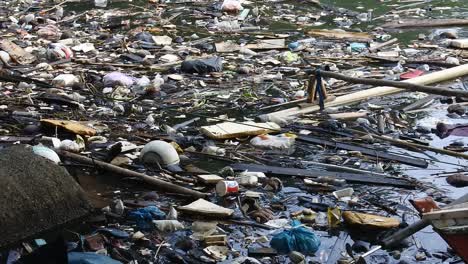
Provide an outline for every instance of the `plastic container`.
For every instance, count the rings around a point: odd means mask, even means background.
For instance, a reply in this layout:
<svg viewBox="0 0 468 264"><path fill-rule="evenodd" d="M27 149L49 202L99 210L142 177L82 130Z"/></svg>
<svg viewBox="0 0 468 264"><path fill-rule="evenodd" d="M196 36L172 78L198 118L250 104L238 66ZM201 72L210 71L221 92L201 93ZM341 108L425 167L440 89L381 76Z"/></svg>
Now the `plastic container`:
<svg viewBox="0 0 468 264"><path fill-rule="evenodd" d="M239 185L237 181L219 181L216 186L216 192L219 196L224 197L222 196L234 195L238 193L239 191Z"/></svg>
<svg viewBox="0 0 468 264"><path fill-rule="evenodd" d="M179 156L175 148L170 144L164 141L158 140L148 142L140 152L140 157L141 161L145 163L154 164L158 163L162 166L166 167L171 166L178 165L180 161Z"/></svg>

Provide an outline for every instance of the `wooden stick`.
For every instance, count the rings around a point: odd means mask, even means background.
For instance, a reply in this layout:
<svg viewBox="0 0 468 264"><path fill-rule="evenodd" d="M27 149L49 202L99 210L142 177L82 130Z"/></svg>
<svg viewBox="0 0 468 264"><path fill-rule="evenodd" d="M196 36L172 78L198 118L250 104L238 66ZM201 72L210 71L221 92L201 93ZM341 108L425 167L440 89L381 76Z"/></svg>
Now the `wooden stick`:
<svg viewBox="0 0 468 264"><path fill-rule="evenodd" d="M364 90L349 94L337 97L335 100L325 103L325 107L338 106L354 103L374 97L379 96L383 96L403 92L404 90L397 88L385 86ZM468 74L468 64L455 67L432 73L403 81L403 82L423 85L442 82L464 76ZM304 108L296 107L258 116L260 119L265 121L282 119L294 115L302 115L320 110L320 106L312 106Z"/></svg>
<svg viewBox="0 0 468 264"><path fill-rule="evenodd" d="M459 26L468 25L468 19L415 19L413 20L406 20L401 23L388 23L381 25L384 28L399 28L420 27L432 27L455 26Z"/></svg>
<svg viewBox="0 0 468 264"><path fill-rule="evenodd" d="M414 143L392 138L387 136L381 136L371 133L364 132L352 129L348 129L351 131L358 134L365 135L370 135L375 138L389 142L393 143L393 144L414 148L416 148L428 150L436 153L443 154L460 158L468 159L468 155L463 153L447 150L419 144Z"/></svg>
<svg viewBox="0 0 468 264"><path fill-rule="evenodd" d="M443 88L427 86L404 82L393 81L377 79L367 78L356 78L344 75L337 73L326 71L321 71L322 76L329 77L345 81L350 83L371 85L376 86L388 86L400 88L412 91L425 92L425 93L441 95L445 96L449 96L468 97L468 91Z"/></svg>
<svg viewBox="0 0 468 264"><path fill-rule="evenodd" d="M399 41L398 40L397 38L396 38L394 38L390 40L383 43L378 44L370 48L369 49L370 52L374 52L386 46L392 45L393 44Z"/></svg>
<svg viewBox="0 0 468 264"><path fill-rule="evenodd" d="M155 178L147 175L123 168L101 161L65 151L61 150L56 150L59 155L64 158L74 160L74 161L90 165L93 165L99 168L113 173L118 174L129 177L134 177L142 180L147 183L167 191L186 195L191 196L195 198L205 198L208 194L189 189L178 185Z"/></svg>

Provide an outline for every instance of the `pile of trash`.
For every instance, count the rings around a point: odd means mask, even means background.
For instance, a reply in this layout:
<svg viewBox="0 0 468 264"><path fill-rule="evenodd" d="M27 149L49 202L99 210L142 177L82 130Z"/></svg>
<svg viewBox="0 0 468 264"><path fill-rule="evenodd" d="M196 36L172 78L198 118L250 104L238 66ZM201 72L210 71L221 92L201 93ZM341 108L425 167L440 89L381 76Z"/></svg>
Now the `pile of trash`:
<svg viewBox="0 0 468 264"><path fill-rule="evenodd" d="M438 3L426 8L421 2L382 4L386 8L376 11L357 5L349 10L315 1L287 2L143 0L126 2L105 0L69 1L12 1L1 3L0 76L0 159L7 168L21 147L25 154L1 174L5 179L1 219L7 219L4 230L21 230L0 240L1 263L201 263L425 263L462 261L459 250L448 241L453 250L430 228L414 233L432 223L438 233L445 236L429 211L418 211L417 200L429 196L434 208L452 209L468 184L467 166L468 106L468 32L462 28L468 24L462 3ZM397 233L416 224L420 229L404 236ZM35 229L35 214L47 219ZM407 33L416 27L422 28L416 35ZM28 184L29 188L19 188L18 180Z"/></svg>

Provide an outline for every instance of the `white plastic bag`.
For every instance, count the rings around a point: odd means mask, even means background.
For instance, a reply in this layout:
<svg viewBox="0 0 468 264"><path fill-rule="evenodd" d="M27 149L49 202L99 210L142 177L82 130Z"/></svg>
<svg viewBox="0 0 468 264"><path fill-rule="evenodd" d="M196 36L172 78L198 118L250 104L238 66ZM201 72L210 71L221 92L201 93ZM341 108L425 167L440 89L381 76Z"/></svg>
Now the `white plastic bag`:
<svg viewBox="0 0 468 264"><path fill-rule="evenodd" d="M253 138L250 142L250 144L256 147L260 148L278 150L287 151L288 153L292 153L294 145L295 140L294 137L287 136L283 134L277 136L271 135L260 135Z"/></svg>
<svg viewBox="0 0 468 264"><path fill-rule="evenodd" d="M243 8L240 1L238 0L224 0L224 1L221 7L221 10L227 12L238 12L243 9Z"/></svg>

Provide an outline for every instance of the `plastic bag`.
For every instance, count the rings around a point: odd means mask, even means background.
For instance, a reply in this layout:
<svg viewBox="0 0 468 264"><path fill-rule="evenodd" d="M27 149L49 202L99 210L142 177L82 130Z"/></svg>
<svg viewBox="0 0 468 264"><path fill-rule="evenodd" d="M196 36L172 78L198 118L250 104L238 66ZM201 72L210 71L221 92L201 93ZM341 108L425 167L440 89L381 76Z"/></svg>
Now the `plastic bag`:
<svg viewBox="0 0 468 264"><path fill-rule="evenodd" d="M52 80L52 84L56 86L57 87L71 87L79 83L79 81L78 77L72 74L61 74L57 76Z"/></svg>
<svg viewBox="0 0 468 264"><path fill-rule="evenodd" d="M224 1L221 7L222 11L229 12L237 12L243 9L243 8L240 1L238 0L224 0Z"/></svg>
<svg viewBox="0 0 468 264"><path fill-rule="evenodd" d="M282 134L277 136L271 135L260 135L253 138L250 142L250 144L256 147L260 148L269 149L284 150L288 151L288 152L293 150L294 143L295 141L294 137L290 137L284 134Z"/></svg>
<svg viewBox="0 0 468 264"><path fill-rule="evenodd" d="M275 249L281 254L287 254L292 251L297 251L302 253L311 255L315 253L319 248L321 243L319 238L313 232L313 231L302 226L300 226L300 221L294 220L292 224L293 228L289 230L285 230L280 233L275 235L270 242L270 245Z"/></svg>
<svg viewBox="0 0 468 264"><path fill-rule="evenodd" d="M209 58L205 59L191 60L187 60L182 63L181 68L182 71L188 73L200 73L200 74L212 72L218 72L222 71L222 58L216 56Z"/></svg>
<svg viewBox="0 0 468 264"><path fill-rule="evenodd" d="M157 220L153 221L154 224L159 231L166 232L172 232L184 229L184 225L178 221L176 220Z"/></svg>
<svg viewBox="0 0 468 264"><path fill-rule="evenodd" d="M135 78L132 77L120 72L111 72L103 77L103 82L105 87L123 86L127 88L132 86L135 82Z"/></svg>
<svg viewBox="0 0 468 264"><path fill-rule="evenodd" d="M48 46L46 54L48 60L53 61L54 61L73 58L73 52L70 48L63 44L59 43L52 43L48 45Z"/></svg>
<svg viewBox="0 0 468 264"><path fill-rule="evenodd" d="M132 220L134 220L139 228L145 230L152 229L153 225L152 224L152 220L161 220L165 219L166 214L160 210L160 209L155 206L146 206L148 207L141 208L133 211L129 213L128 217Z"/></svg>

